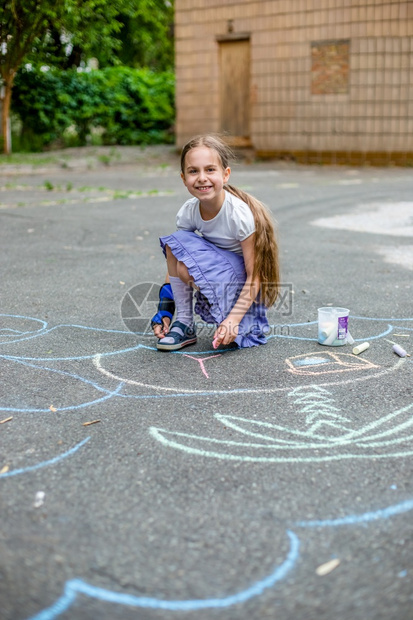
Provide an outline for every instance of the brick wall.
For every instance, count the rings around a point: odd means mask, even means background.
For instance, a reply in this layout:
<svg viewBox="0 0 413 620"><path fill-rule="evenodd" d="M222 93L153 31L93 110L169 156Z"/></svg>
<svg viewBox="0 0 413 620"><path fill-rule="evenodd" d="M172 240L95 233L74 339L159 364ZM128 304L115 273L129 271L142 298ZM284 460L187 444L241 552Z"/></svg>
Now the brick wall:
<svg viewBox="0 0 413 620"><path fill-rule="evenodd" d="M220 98L219 37L249 33L251 52L250 81L251 87L249 132L252 146L261 155L292 156L301 161L348 161L361 159L375 163L410 163L413 151L413 1L393 0L221 0L175 0L176 13L177 141L179 147L195 133L220 131Z"/></svg>

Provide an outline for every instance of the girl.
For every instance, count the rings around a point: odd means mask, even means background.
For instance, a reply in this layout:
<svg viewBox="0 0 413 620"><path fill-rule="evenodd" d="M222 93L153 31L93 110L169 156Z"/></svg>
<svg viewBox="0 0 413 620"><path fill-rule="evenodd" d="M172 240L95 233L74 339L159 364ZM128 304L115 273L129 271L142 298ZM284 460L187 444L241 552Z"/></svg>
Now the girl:
<svg viewBox="0 0 413 620"><path fill-rule="evenodd" d="M213 348L234 342L240 347L249 347L266 343L265 333L270 331L265 311L277 299L279 282L278 250L271 215L264 205L247 193L228 184L231 170L229 164L232 153L229 147L218 137L206 135L195 137L183 147L181 158L181 178L192 197L182 206L177 215L177 232L159 239L167 260L168 276L161 290L158 313L151 319L159 350L176 351L197 341L193 315L193 290L196 290L195 312L206 322L219 325L214 333ZM176 304L176 320L170 325Z"/></svg>

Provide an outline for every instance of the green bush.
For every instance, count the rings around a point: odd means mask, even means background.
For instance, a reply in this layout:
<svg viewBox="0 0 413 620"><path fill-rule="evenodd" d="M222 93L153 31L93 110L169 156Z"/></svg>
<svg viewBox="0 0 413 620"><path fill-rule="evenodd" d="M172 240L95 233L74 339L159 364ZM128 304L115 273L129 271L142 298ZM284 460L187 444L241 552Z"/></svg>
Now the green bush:
<svg viewBox="0 0 413 620"><path fill-rule="evenodd" d="M155 73L147 69L135 69L127 67L112 67L88 72L66 71L50 68L47 72L35 67L21 69L16 76L12 101L12 110L21 120L21 144L38 143L40 139L45 148L53 144L83 145L92 140L93 131L98 133L103 144L135 145L173 142L172 128L174 121L174 75L169 72Z"/></svg>

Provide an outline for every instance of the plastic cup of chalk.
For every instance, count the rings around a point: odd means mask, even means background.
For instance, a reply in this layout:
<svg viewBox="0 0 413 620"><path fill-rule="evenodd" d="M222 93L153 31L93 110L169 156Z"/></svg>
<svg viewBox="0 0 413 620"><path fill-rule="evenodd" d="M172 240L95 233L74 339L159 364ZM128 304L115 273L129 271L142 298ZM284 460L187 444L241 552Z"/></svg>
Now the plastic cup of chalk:
<svg viewBox="0 0 413 620"><path fill-rule="evenodd" d="M322 345L331 346L342 346L348 343L352 343L354 342L348 330L348 325L349 309L338 307L323 307L318 309L318 343Z"/></svg>

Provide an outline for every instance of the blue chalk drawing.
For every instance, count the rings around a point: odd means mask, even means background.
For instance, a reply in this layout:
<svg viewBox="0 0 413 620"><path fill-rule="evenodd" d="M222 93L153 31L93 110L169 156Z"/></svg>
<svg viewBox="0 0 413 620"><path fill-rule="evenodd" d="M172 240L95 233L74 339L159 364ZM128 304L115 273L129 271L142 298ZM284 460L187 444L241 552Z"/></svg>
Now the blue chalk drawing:
<svg viewBox="0 0 413 620"><path fill-rule="evenodd" d="M69 609L79 593L105 602L115 603L131 607L175 611L198 611L208 609L221 609L244 603L252 598L262 595L264 591L272 587L278 582L285 578L288 573L294 568L299 556L299 539L293 531L286 531L290 541L290 549L285 560L280 566L276 567L272 573L263 579L255 583L248 588L235 594L221 598L186 600L164 600L156 598L133 596L135 595L124 594L93 586L79 579L74 579L66 582L63 595L50 607L31 617L30 620L52 620Z"/></svg>
<svg viewBox="0 0 413 620"><path fill-rule="evenodd" d="M35 465L6 472L0 475L0 479L10 477L35 471L48 466L53 465L74 454L90 440L90 437L87 437L75 446L64 453L46 461L44 461Z"/></svg>
<svg viewBox="0 0 413 620"><path fill-rule="evenodd" d="M409 499L398 504L389 506L383 509L364 513L359 515L350 515L333 519L301 521L294 524L299 527L308 528L335 527L345 525L353 525L369 523L371 522L390 518L413 510L413 499Z"/></svg>
<svg viewBox="0 0 413 620"><path fill-rule="evenodd" d="M141 597L117 592L93 586L80 579L74 579L66 582L63 595L50 607L26 620L53 620L69 609L76 599L77 595L81 594L104 602L117 604L132 607L174 611L200 611L206 609L221 609L243 603L257 596L262 595L265 591L284 579L295 567L299 558L300 541L297 535L290 529L286 531L290 541L290 549L285 561L263 580L257 582L245 590L227 597L202 600L165 600L148 597ZM357 515L350 515L334 519L297 522L293 525L304 529L366 524L381 520L386 520L393 517L413 510L413 499L381 509Z"/></svg>
<svg viewBox="0 0 413 620"><path fill-rule="evenodd" d="M82 326L73 324L60 324L60 325L31 334L15 342L18 344L41 337L45 337L57 331L67 328L71 330L80 330L84 335L93 334L111 334L119 336L126 336L130 339L135 339L131 333L118 330L112 330ZM96 354L96 350L89 354L85 355L46 356L35 356L7 355L11 359L26 361L37 361L41 362L58 361L75 361L92 359ZM102 353L103 356L110 356L135 351L139 349L148 349L156 351L156 347L151 347L140 344ZM8 342L5 344L12 344Z"/></svg>
<svg viewBox="0 0 413 620"><path fill-rule="evenodd" d="M300 360L298 360L295 364L296 366L315 365L328 363L332 360L325 358L314 357L312 358L307 358Z"/></svg>
<svg viewBox="0 0 413 620"><path fill-rule="evenodd" d="M60 412L80 409L103 402L118 394L122 387L121 383L113 390L109 390L100 386L97 384L76 374L43 366L33 364L21 359L5 355L0 355L0 359L2 359L34 369L37 371L44 371L71 378L85 384L102 393L102 391L105 395L99 398L76 405L63 406L58 408ZM8 412L37 413L50 413L50 408L27 408L5 407L0 405L0 411Z"/></svg>
<svg viewBox="0 0 413 620"><path fill-rule="evenodd" d="M44 332L47 326L46 322L42 320L34 318L17 315L4 314L0 314L0 344L2 339L3 341L9 343L17 342L27 336L38 336ZM17 323L28 323L30 328L30 323L34 323L33 329L26 330L23 326L17 327L15 319L18 319ZM8 322L12 323L10 327L7 326ZM12 322L8 320L12 318ZM41 327L37 327L39 323Z"/></svg>
<svg viewBox="0 0 413 620"><path fill-rule="evenodd" d="M392 333L395 327L392 323L411 321L413 320L412 318L401 319L389 318L384 318L362 317L350 315L348 320L357 320L375 322L384 322L388 323L386 330L373 336L366 336L362 338L354 338L355 342L359 342L370 341L382 338ZM300 337L287 334L279 334L275 333L268 336L268 339L277 338L298 340L318 342L318 338ZM296 327L307 327L313 325L317 325L319 321L310 321L312 322L285 324L281 327L287 327L291 328ZM403 326L404 330L412 331L413 328L407 328ZM270 328L279 327L273 325Z"/></svg>

